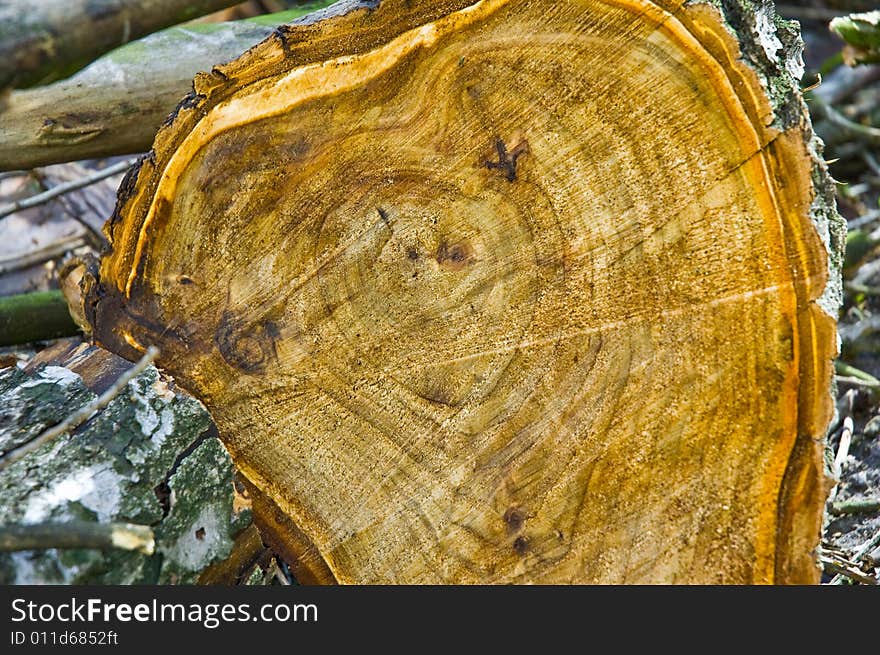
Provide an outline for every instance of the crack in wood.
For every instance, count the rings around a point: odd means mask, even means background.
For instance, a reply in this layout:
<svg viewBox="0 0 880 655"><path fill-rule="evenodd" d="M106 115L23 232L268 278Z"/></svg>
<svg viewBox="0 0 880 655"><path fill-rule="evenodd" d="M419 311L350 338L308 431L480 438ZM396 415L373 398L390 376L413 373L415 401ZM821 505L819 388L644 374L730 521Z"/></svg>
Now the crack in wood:
<svg viewBox="0 0 880 655"><path fill-rule="evenodd" d="M509 182L513 182L517 180L516 168L519 157L529 151L527 140L520 141L513 149L508 152L506 144L501 138L496 138L495 142L495 146L498 157L498 161L486 161L485 166L489 169L500 170L504 172L506 178Z"/></svg>

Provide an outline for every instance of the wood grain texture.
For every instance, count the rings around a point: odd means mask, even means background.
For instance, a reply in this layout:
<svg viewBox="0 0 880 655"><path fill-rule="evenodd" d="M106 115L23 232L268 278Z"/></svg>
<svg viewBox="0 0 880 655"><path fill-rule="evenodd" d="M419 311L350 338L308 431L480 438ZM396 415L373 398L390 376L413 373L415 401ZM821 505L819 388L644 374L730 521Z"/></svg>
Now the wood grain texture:
<svg viewBox="0 0 880 655"><path fill-rule="evenodd" d="M263 525L321 582L626 582L816 582L814 558L823 498L821 444L830 413L830 362L836 351L830 256L836 257L833 203L796 85L792 44L767 3L683 4L678 0L384 2L339 4L314 24L288 28L233 62L195 80L196 93L157 138L153 153L124 184L116 215L105 228L113 245L90 292L90 316L98 341L132 358L150 344L162 349L162 364L208 405L239 468L276 509L261 512Z"/></svg>

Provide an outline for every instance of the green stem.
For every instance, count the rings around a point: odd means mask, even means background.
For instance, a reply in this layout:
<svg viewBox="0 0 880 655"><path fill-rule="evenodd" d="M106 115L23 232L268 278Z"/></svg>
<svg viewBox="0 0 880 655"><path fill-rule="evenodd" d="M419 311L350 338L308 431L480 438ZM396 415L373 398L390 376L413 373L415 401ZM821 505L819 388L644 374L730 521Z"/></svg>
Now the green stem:
<svg viewBox="0 0 880 655"><path fill-rule="evenodd" d="M71 317L66 300L60 291L45 291L4 297L0 297L0 346L17 345L36 341L76 335L80 330Z"/></svg>
<svg viewBox="0 0 880 655"><path fill-rule="evenodd" d="M866 499L852 499L844 501L837 501L831 504L830 513L836 516L850 514L865 514L880 511L880 499L872 498Z"/></svg>

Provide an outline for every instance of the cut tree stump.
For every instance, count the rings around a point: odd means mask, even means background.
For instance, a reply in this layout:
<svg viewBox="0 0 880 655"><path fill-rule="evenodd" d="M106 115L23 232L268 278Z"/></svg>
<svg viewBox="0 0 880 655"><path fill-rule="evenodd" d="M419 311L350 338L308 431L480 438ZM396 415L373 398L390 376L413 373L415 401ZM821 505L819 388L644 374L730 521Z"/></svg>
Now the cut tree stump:
<svg viewBox="0 0 880 655"><path fill-rule="evenodd" d="M162 584L195 582L208 566L220 566L233 550L233 538L250 524L250 510L240 512L234 507L233 464L202 404L174 387L174 383L151 366L130 382L103 411L71 433L61 436L0 470L0 533L16 536L16 527L59 523L33 537L65 547L0 554L0 584ZM63 341L42 352L25 367L0 368L0 453L7 454L59 423L109 388L132 365L105 350L75 341ZM131 550L69 547L84 534L92 540L101 529L120 522L150 527L156 540L153 554Z"/></svg>
<svg viewBox="0 0 880 655"><path fill-rule="evenodd" d="M777 18L769 2L741 0L684 4L675 0L421 1L339 2L318 23L285 28L237 60L196 78L195 91L158 135L152 152L122 185L116 213L105 229L113 245L88 288L87 315L99 342L131 359L156 344L162 365L207 404L235 461L253 487L255 517L272 546L284 549L309 581L392 582L810 583L819 580L815 556L824 497L823 439L832 409L830 393L843 228L800 94L800 41L794 26Z"/></svg>

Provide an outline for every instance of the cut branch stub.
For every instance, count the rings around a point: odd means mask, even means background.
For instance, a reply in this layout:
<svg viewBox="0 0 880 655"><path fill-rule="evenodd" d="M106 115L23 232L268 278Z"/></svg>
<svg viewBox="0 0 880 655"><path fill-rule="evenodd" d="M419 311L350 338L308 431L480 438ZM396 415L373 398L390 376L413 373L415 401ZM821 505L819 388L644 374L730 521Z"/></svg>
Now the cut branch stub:
<svg viewBox="0 0 880 655"><path fill-rule="evenodd" d="M117 214L107 227L113 245L91 294L91 319L100 342L133 358L153 343L161 349L164 366L207 403L239 468L274 507L256 513L264 528L317 579L350 582L806 582L818 579L812 551L817 542L823 494L821 443L830 413L829 383L836 342L830 293L828 229L833 206L795 82L792 37L764 3L756 13L725 2L726 20L715 6L633 0L384 2L337 4L323 21L279 32L238 60L196 80L196 93L157 138L153 153L123 187Z"/></svg>

